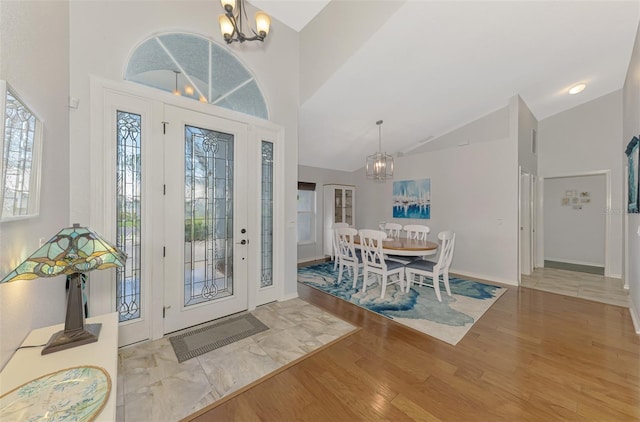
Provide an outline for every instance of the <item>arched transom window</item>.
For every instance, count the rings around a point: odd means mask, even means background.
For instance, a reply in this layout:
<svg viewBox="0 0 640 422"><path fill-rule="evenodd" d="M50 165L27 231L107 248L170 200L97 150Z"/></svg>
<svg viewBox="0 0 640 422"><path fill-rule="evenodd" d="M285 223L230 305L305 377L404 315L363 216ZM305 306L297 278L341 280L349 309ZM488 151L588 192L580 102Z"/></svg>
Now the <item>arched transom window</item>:
<svg viewBox="0 0 640 422"><path fill-rule="evenodd" d="M168 33L154 36L137 47L130 57L125 73L125 79L131 81L226 108L262 118L269 119L266 104L254 77L240 61L222 47L201 36L181 33Z"/></svg>

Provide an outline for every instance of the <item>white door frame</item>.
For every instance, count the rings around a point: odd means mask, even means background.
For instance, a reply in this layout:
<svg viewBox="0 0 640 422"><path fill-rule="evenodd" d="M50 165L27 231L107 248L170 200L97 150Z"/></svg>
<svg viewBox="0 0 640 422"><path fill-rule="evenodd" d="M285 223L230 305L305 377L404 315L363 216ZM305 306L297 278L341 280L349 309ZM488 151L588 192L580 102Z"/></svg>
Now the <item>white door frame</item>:
<svg viewBox="0 0 640 422"><path fill-rule="evenodd" d="M544 267L544 187L544 180L551 179L575 177L605 175L605 251L604 256L605 260L604 267L604 277L610 277L610 249L611 199L611 170L600 170L598 171L550 175L546 176L539 176L537 198L538 196L538 208L537 227L541 228L537 232L537 261L536 266L540 267Z"/></svg>
<svg viewBox="0 0 640 422"><path fill-rule="evenodd" d="M248 309L251 310L262 304L277 300L284 300L284 241L285 237L284 192L285 147L283 127L262 119L209 104L204 104L193 100L129 82L117 82L94 76L90 76L90 146L91 190L89 194L90 208L90 226L113 242L115 238L112 229L114 219L113 212L105 211L116 207L106 202L115 196L113 189L105 189L109 182L106 172L109 165L108 158L105 154L109 144L105 140L105 99L109 92L120 93L125 96L138 97L151 103L168 104L247 124L249 128L249 142L255 144L262 140L274 143L274 159L273 226L273 286L261 288L259 279L250 281L248 295ZM92 273L89 294L90 313L96 315L115 312L115 271L97 271ZM164 287L148 286L149 339L162 338L164 330L162 316L162 309L164 305ZM259 221L249 221L249 225L257 240L250 243L249 255L258 260L261 252L258 238L260 223ZM159 242L154 241L151 260L161 260L163 239ZM162 112L157 110L157 105L152 105L153 119L160 123L162 119ZM154 266L154 276L158 275L158 266ZM259 209L253 216L259 216ZM153 221L156 222L159 217L155 216Z"/></svg>
<svg viewBox="0 0 640 422"><path fill-rule="evenodd" d="M532 259L532 240L533 235L532 212L532 193L531 184L532 176L530 173L524 172L520 168L519 189L519 276L524 275L530 275L533 266Z"/></svg>

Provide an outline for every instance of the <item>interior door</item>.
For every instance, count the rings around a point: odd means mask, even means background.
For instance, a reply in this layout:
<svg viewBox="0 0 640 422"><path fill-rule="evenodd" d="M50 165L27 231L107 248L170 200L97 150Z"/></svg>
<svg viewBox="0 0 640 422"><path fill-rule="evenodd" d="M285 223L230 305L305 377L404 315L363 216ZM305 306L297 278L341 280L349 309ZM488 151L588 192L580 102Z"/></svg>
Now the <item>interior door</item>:
<svg viewBox="0 0 640 422"><path fill-rule="evenodd" d="M531 175L528 173L521 173L520 200L520 273L524 275L530 275L532 266L531 263L531 201L530 197L531 181L530 183Z"/></svg>
<svg viewBox="0 0 640 422"><path fill-rule="evenodd" d="M202 113L165 105L165 205L164 312L164 332L167 333L248 309L248 260L247 205L248 201L247 154L247 125Z"/></svg>

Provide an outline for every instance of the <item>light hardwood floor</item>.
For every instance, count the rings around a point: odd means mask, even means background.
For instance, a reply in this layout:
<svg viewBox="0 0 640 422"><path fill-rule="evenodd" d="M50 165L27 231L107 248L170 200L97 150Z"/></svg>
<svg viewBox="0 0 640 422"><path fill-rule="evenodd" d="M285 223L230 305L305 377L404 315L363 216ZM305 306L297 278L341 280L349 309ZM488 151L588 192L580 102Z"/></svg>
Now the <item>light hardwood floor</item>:
<svg viewBox="0 0 640 422"><path fill-rule="evenodd" d="M208 409L191 416L188 420L201 421L408 421L412 420L475 421L640 421L640 342L626 308L523 287L511 287L480 319L455 347L447 344L299 283L298 290L301 298L334 314L362 329L241 393L222 400Z"/></svg>

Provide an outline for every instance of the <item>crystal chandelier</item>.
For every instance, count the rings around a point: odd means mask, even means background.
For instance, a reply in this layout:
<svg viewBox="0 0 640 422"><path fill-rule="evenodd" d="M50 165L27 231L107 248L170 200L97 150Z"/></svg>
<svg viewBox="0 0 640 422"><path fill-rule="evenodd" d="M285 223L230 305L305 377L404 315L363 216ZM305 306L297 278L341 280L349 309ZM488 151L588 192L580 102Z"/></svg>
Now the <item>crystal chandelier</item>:
<svg viewBox="0 0 640 422"><path fill-rule="evenodd" d="M271 21L269 15L261 11L257 12L255 16L256 25L256 29L250 28L253 36L247 37L243 31L243 19L247 19L244 0L239 0L236 8L236 0L221 0L222 5L226 14L219 15L219 22L221 31L226 43L252 41L256 40L260 41L264 41L269 32Z"/></svg>
<svg viewBox="0 0 640 422"><path fill-rule="evenodd" d="M379 128L379 151L366 157L366 176L368 179L372 179L376 182L383 183L388 179L393 179L394 164L392 156L382 152L381 141L381 126L384 121L380 120L376 122Z"/></svg>

